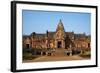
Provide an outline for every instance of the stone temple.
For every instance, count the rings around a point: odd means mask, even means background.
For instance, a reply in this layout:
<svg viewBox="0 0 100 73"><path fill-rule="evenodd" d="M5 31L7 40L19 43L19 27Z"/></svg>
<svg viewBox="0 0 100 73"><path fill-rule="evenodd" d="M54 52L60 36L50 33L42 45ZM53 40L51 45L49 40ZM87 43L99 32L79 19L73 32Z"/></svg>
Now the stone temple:
<svg viewBox="0 0 100 73"><path fill-rule="evenodd" d="M80 53L84 52L82 51L90 50L90 37L91 39L90 35L86 35L85 33L79 33L81 34L77 33L79 34L72 32L74 31L70 32L66 32L63 25L62 21L60 20L57 26L56 31L52 32L51 32L47 30L46 33L38 33L34 32L29 35L23 35L23 49L31 49L34 56L35 55L64 55L65 52L67 55L72 55L76 53L74 52Z"/></svg>

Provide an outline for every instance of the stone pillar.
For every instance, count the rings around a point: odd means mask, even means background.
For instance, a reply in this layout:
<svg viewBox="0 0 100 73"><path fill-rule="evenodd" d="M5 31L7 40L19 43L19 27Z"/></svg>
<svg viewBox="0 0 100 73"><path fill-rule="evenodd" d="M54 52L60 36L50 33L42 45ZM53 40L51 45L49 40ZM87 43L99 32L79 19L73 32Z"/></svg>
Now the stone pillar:
<svg viewBox="0 0 100 73"><path fill-rule="evenodd" d="M83 54L83 50L81 50L80 54Z"/></svg>
<svg viewBox="0 0 100 73"><path fill-rule="evenodd" d="M57 41L55 39L55 48L57 48Z"/></svg>
<svg viewBox="0 0 100 73"><path fill-rule="evenodd" d="M48 52L45 52L45 55L48 55Z"/></svg>
<svg viewBox="0 0 100 73"><path fill-rule="evenodd" d="M72 56L72 51L70 51L70 56Z"/></svg>
<svg viewBox="0 0 100 73"><path fill-rule="evenodd" d="M61 43L62 43L62 48L65 49L65 43L63 39Z"/></svg>
<svg viewBox="0 0 100 73"><path fill-rule="evenodd" d="M41 57L43 54L43 52L41 52Z"/></svg>

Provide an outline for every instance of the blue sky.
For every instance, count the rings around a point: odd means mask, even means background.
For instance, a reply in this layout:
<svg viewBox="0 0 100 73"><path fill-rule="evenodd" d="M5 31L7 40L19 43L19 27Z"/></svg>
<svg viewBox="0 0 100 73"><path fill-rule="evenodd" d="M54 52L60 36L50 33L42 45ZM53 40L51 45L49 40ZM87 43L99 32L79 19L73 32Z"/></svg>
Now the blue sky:
<svg viewBox="0 0 100 73"><path fill-rule="evenodd" d="M59 12L43 11L37 11L27 10L23 10L22 13L23 30L23 32L24 35L29 35L33 32L40 33L46 33L47 29L49 31L56 31L56 29L60 19L62 20L64 27L66 32L70 32L74 31L76 33L86 33L87 35L91 33L90 31L91 25L90 27L91 21L91 14L89 13L84 13L68 12Z"/></svg>

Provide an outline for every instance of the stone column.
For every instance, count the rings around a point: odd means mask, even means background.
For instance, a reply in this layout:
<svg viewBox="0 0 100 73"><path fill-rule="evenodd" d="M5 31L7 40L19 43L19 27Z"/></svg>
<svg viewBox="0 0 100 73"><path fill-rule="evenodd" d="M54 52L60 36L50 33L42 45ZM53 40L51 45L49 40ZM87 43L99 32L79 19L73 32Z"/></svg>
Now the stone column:
<svg viewBox="0 0 100 73"><path fill-rule="evenodd" d="M41 52L41 57L43 54L43 52Z"/></svg>
<svg viewBox="0 0 100 73"><path fill-rule="evenodd" d="M65 49L65 43L63 39L61 43L62 43L62 48Z"/></svg>
<svg viewBox="0 0 100 73"><path fill-rule="evenodd" d="M55 48L57 48L57 41L55 39Z"/></svg>
<svg viewBox="0 0 100 73"><path fill-rule="evenodd" d="M72 56L72 51L70 51L70 56Z"/></svg>

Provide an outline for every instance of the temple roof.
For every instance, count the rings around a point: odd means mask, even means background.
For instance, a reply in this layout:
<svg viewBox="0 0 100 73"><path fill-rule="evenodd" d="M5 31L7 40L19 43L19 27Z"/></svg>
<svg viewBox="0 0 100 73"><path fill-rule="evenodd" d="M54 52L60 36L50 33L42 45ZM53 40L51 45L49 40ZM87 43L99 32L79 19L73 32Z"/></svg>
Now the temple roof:
<svg viewBox="0 0 100 73"><path fill-rule="evenodd" d="M60 30L65 31L61 18L60 20L57 27L56 31Z"/></svg>

